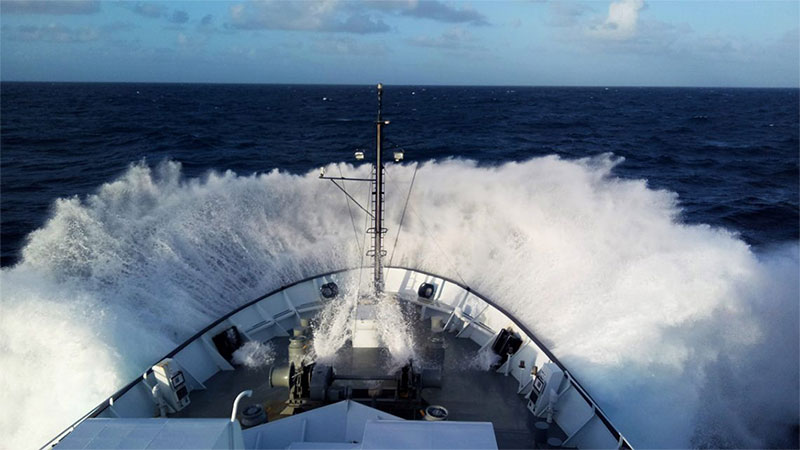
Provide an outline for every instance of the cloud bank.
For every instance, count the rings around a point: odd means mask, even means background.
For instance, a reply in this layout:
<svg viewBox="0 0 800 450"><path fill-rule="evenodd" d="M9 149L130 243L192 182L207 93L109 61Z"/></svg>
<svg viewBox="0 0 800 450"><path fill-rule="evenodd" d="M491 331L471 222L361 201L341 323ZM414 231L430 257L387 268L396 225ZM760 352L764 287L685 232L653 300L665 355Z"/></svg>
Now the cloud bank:
<svg viewBox="0 0 800 450"><path fill-rule="evenodd" d="M236 4L230 7L232 27L242 29L262 29L351 33L358 34L383 33L393 29L383 21L382 15L427 19L443 23L473 25L489 25L488 19L482 13L465 6L458 6L434 0L428 1L374 1L360 2L329 0L306 1L296 2L284 0L253 0Z"/></svg>
<svg viewBox="0 0 800 450"><path fill-rule="evenodd" d="M230 9L231 19L231 27L239 29L260 29L306 31L338 32L362 34L387 32L391 28L380 19L361 13L351 13L342 9L339 2L331 1L305 2L294 2L282 0L270 0L266 1L253 1L232 5Z"/></svg>

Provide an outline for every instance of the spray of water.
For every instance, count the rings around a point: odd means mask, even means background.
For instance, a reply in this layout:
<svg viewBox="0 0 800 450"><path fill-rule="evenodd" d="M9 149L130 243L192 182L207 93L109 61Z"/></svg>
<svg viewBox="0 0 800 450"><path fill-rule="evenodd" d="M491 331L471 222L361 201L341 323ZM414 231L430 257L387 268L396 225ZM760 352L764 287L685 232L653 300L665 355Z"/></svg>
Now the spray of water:
<svg viewBox="0 0 800 450"><path fill-rule="evenodd" d="M378 328L378 336L381 343L389 352L390 358L388 370L392 373L413 360L418 360L414 345L414 339L409 319L405 316L400 304L394 298L387 296L381 296L375 299L377 313L376 320Z"/></svg>
<svg viewBox="0 0 800 450"><path fill-rule="evenodd" d="M487 347L477 352L471 360L463 362L466 369L486 371L489 371L499 363L501 359L499 355L492 351L491 348Z"/></svg>
<svg viewBox="0 0 800 450"><path fill-rule="evenodd" d="M273 344L269 342L264 343L259 341L247 341L231 355L234 363L253 369L266 367L272 364L275 360L276 354Z"/></svg>
<svg viewBox="0 0 800 450"><path fill-rule="evenodd" d="M337 352L346 345L347 341L352 339L353 323L358 296L358 292L349 289L345 289L339 299L327 303L318 314L315 329L312 349L313 359L323 364L332 365L335 361Z"/></svg>
<svg viewBox="0 0 800 450"><path fill-rule="evenodd" d="M317 317L313 343L313 360L330 365L334 365L339 350L346 346L348 342L353 340L356 317L359 305L366 306L376 313L377 337L382 346L388 351L387 370L390 372L398 369L416 358L411 320L405 316L400 304L391 297L371 294L371 280L367 281L366 277L360 276L357 278L345 280L346 285L340 298L325 305ZM359 290L353 288L360 284Z"/></svg>
<svg viewBox="0 0 800 450"><path fill-rule="evenodd" d="M645 447L728 446L796 446L798 417L798 247L795 243L757 255L730 230L681 223L677 195L648 188L645 181L616 179L611 173L619 160L607 156L569 161L550 156L486 169L458 159L424 164L419 169L393 262L465 280L471 287L493 299L532 329L583 383L634 445ZM0 357L0 433L9 447L33 447L41 444L152 364L155 360L220 315L266 291L310 275L358 265L361 260L344 196L312 173L301 177L278 172L244 177L228 172L188 180L181 177L179 164L169 162L154 168L139 163L89 197L59 199L47 224L30 235L19 264L1 272ZM387 170L387 228L396 231L413 167L391 165ZM326 325L339 330L328 344L314 342L318 354L334 351L347 333L347 310L355 305L355 295L336 306L345 312ZM369 167L340 166L344 172L369 177ZM364 218L354 210L356 224Z"/></svg>

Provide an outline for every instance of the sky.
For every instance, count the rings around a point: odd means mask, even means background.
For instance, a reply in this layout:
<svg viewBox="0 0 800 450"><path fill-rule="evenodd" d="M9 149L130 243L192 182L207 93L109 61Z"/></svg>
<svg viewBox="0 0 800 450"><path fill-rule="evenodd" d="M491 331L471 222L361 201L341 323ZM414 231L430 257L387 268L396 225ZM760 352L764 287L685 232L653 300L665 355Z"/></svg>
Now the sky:
<svg viewBox="0 0 800 450"><path fill-rule="evenodd" d="M367 84L379 81L390 84L507 85L800 87L799 0L778 1L626 0L578 2L554 0L500 1L387 0L379 1L307 0L184 1L0 0L0 78L4 81L66 81Z"/></svg>

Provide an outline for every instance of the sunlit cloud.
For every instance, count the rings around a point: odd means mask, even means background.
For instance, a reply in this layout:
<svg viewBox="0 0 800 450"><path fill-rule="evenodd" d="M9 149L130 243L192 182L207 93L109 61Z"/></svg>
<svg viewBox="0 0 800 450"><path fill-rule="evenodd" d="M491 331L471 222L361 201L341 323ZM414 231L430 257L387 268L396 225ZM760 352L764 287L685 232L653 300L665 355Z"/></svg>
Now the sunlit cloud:
<svg viewBox="0 0 800 450"><path fill-rule="evenodd" d="M644 6L644 0L618 0L609 5L608 15L603 23L597 26L593 27L589 30L592 35L602 38L623 40L631 38L636 34L639 17L639 12Z"/></svg>

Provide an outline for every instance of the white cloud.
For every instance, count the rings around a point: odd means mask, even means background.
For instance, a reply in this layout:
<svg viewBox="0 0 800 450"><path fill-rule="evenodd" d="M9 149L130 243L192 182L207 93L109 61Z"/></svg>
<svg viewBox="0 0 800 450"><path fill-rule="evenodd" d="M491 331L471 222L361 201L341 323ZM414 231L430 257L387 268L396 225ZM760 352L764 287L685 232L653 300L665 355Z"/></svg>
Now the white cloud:
<svg viewBox="0 0 800 450"><path fill-rule="evenodd" d="M641 67L627 66L635 61L641 66L645 61L659 64L665 71L651 73L662 80L654 83L663 83L667 80L680 85L692 84L747 85L778 86L797 85L800 49L798 38L800 32L796 27L777 37L756 39L732 31L708 33L695 30L687 22L665 22L655 17L641 14L648 6L643 0L612 0L606 11L596 11L582 4L552 2L545 21L551 31L554 42L563 46L562 53L582 58L594 58L599 63L619 72L647 70ZM547 52L551 48L530 46L537 53ZM695 10L686 5L687 17ZM770 72L758 69L770 66ZM620 57L630 57L638 59L624 59ZM606 61L603 57L614 56ZM702 72L706 78L698 77Z"/></svg>
<svg viewBox="0 0 800 450"><path fill-rule="evenodd" d="M357 34L382 33L390 31L391 27L383 21L383 17L393 17L402 16L445 23L480 26L489 24L485 15L465 5L454 4L435 0L366 0L362 1L342 0L305 0L301 1L281 0L248 0L241 3L234 4L230 8L232 27L242 29L272 29L306 31L339 32Z"/></svg>
<svg viewBox="0 0 800 450"><path fill-rule="evenodd" d="M607 17L603 23L590 29L590 33L595 36L602 38L620 40L628 39L635 36L639 19L639 12L644 6L644 0L618 0L610 4Z"/></svg>

